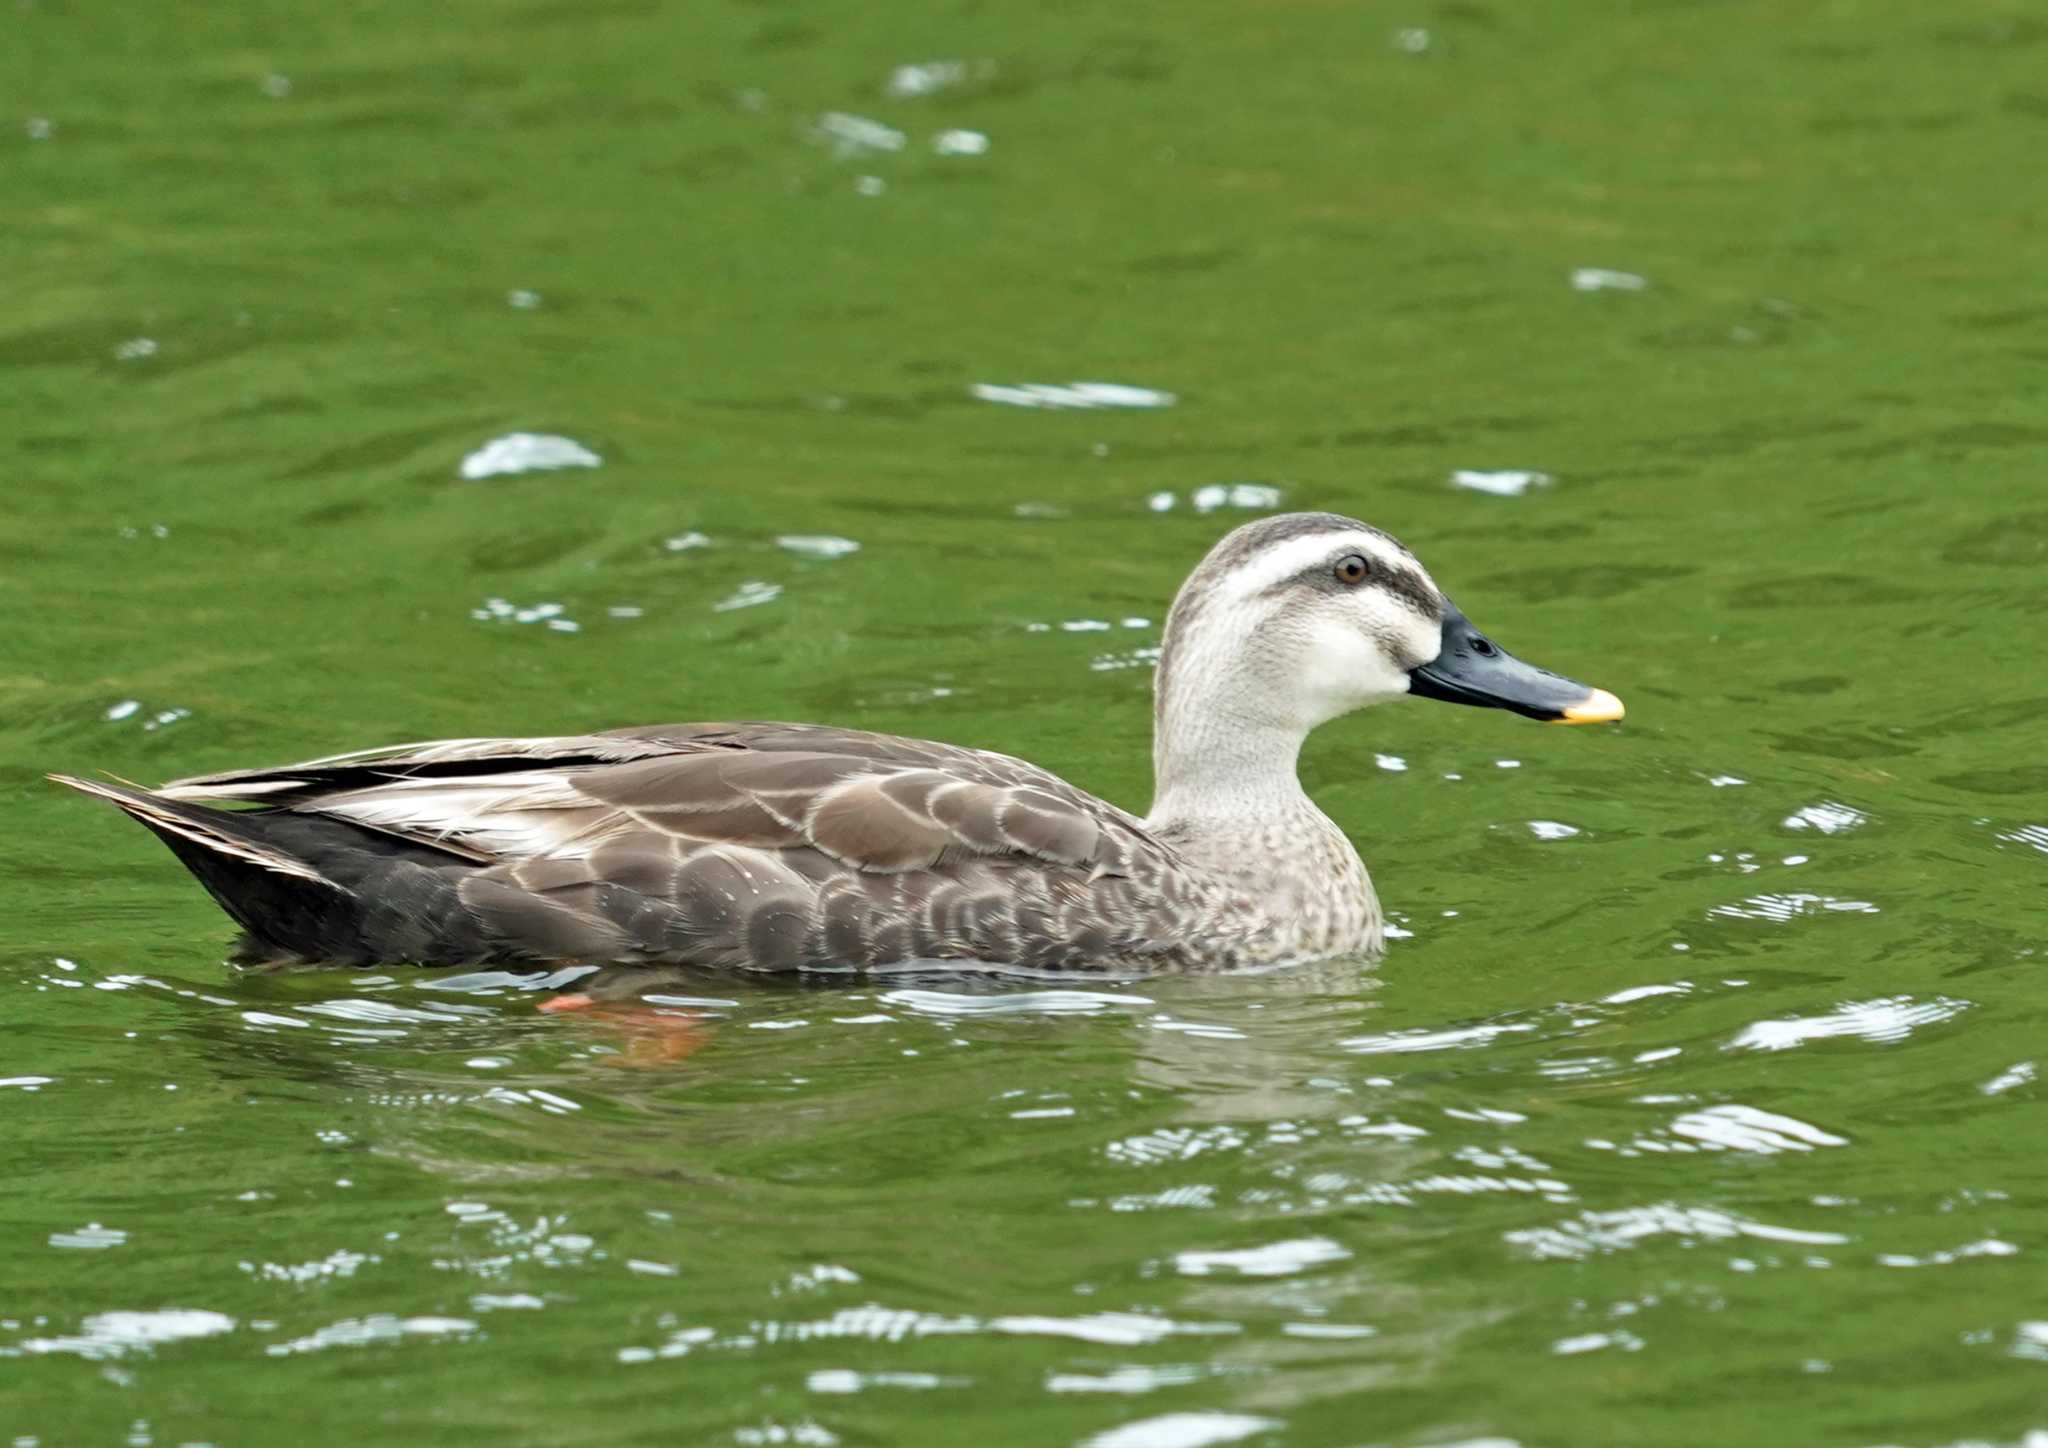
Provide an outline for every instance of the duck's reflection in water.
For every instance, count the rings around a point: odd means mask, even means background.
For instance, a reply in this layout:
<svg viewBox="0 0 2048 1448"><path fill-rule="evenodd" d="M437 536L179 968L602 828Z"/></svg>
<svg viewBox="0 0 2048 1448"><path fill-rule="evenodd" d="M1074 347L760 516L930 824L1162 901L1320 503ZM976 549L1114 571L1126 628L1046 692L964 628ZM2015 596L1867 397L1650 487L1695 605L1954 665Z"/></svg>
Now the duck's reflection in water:
<svg viewBox="0 0 2048 1448"><path fill-rule="evenodd" d="M1153 975L1083 973L1027 974L1000 968L964 968L956 963L913 963L883 971L770 975L672 967L594 967L505 980L542 995L536 1008L552 1016L597 1023L621 1037L620 1065L650 1069L678 1064L706 1046L742 997L857 994L897 1014L967 1024L974 1020L1119 1014L1141 1031L1132 1060L1132 1083L1200 1102L1205 1118L1324 1114L1338 1101L1328 1086L1302 1081L1301 1064L1324 1053L1333 1039L1356 1029L1380 983L1371 959L1354 956L1254 972ZM464 977L435 984L460 988Z"/></svg>

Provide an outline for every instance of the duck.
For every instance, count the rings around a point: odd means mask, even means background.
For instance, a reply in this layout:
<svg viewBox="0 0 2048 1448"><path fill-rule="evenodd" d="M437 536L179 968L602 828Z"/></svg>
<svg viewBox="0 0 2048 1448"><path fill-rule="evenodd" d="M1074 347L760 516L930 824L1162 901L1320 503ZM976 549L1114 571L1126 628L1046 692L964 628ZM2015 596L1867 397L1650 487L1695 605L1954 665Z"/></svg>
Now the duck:
<svg viewBox="0 0 2048 1448"><path fill-rule="evenodd" d="M242 930L237 965L643 965L808 971L944 962L1041 972L1230 970L1381 953L1385 918L1359 851L1301 787L1296 761L1312 730L1363 708L1410 696L1572 724L1622 720L1618 697L1522 661L1480 632L1396 537L1349 516L1306 512L1263 516L1223 535L1180 586L1164 625L1154 682L1154 799L1139 817L1021 759L990 750L819 724L756 722L639 726L575 735L451 739L384 746L294 764L184 778L154 789L58 774L51 780L113 804L156 834Z"/></svg>

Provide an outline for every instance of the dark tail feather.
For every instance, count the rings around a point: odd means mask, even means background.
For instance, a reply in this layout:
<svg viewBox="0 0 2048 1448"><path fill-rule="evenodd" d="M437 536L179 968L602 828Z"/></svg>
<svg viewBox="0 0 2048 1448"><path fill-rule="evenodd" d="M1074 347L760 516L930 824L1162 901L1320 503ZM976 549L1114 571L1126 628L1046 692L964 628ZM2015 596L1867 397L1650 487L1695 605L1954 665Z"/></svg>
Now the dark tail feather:
<svg viewBox="0 0 2048 1448"><path fill-rule="evenodd" d="M252 957L290 957L346 963L376 959L380 951L366 937L366 907L353 889L324 872L307 853L336 855L336 863L347 863L345 851L307 851L312 829L330 825L352 845L355 831L344 823L312 820L268 811L224 811L167 799L143 789L51 774L54 781L112 803L158 835L217 902L249 934Z"/></svg>

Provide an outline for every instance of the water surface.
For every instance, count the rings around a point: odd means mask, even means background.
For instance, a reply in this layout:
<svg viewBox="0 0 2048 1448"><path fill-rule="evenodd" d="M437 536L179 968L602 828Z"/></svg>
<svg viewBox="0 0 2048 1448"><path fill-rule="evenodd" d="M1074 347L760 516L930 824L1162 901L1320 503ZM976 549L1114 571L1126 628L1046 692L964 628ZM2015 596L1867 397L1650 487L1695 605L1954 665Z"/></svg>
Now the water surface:
<svg viewBox="0 0 2048 1448"><path fill-rule="evenodd" d="M1038 7L480 4L362 11L274 0L206 18L89 3L17 5L0 52L1 321L0 786L0 1179L0 1441L37 1445L322 1442L1063 1443L2016 1445L2048 1434L2042 951L2048 814L2038 650L2048 552L2039 248L2048 30L2022 6L1476 5ZM1362 849L1404 934L1385 961L1235 978L1062 982L918 974L794 983L702 975L658 986L662 1027L535 1009L539 982L485 974L231 975L226 922L145 833L39 780L52 767L154 779L397 740L721 717L820 719L1002 748L1139 809L1148 795L1149 666L1170 591L1218 532L1272 505L1361 514L1412 544L1475 619L1526 655L1625 696L1621 728L1549 731L1504 716L1402 703L1323 731L1303 773Z"/></svg>

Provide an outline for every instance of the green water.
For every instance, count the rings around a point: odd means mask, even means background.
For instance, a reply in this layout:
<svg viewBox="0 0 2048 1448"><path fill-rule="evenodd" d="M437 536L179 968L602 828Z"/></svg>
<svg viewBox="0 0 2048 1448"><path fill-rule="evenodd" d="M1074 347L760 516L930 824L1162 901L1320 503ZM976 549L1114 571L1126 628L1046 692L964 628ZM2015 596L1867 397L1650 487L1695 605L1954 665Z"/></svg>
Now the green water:
<svg viewBox="0 0 2048 1448"><path fill-rule="evenodd" d="M2020 3L1051 6L662 3L179 7L23 0L0 23L0 880L0 1444L514 1443L1304 1445L2037 1444L2048 1430L2043 938L2048 815L2039 642L2045 592L2047 23ZM154 779L398 740L725 717L827 720L1002 748L1141 809L1149 792L1146 647L1180 576L1242 509L1196 510L1195 489L1244 481L1389 527L1519 653L1622 694L1626 725L1581 731L1408 702L1324 730L1303 767L1406 931L1381 967L1078 984L939 976L803 985L703 975L662 987L688 1036L656 1064L614 1018L543 1013L516 981L229 973L227 922L142 830L40 782L46 768ZM602 467L460 482L462 458L517 429L574 437ZM977 399L971 388L1079 379L1172 392L1173 407L1048 411ZM883 123L902 147L842 156L811 132L832 111ZM1540 469L1556 481L1511 498L1452 488L1452 470ZM943 60L936 91L890 95L897 66ZM786 534L858 541L835 559L776 546ZM946 130L985 135L982 153L936 154ZM1582 266L1648 280L1576 291ZM499 620L491 598L580 626Z"/></svg>

